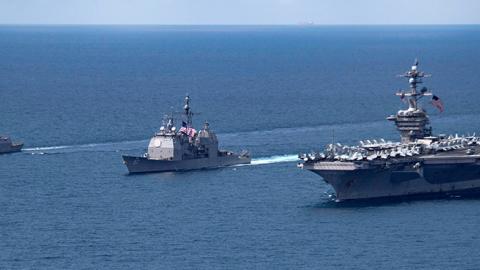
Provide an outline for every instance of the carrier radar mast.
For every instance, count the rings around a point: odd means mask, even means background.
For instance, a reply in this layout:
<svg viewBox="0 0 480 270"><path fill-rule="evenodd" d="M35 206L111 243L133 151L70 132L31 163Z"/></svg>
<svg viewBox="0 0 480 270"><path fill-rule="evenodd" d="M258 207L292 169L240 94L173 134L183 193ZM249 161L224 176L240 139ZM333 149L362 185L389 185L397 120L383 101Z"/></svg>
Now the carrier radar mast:
<svg viewBox="0 0 480 270"><path fill-rule="evenodd" d="M423 83L422 78L427 77L431 77L431 75L417 70L418 69L419 62L416 58L414 64L410 70L398 76L408 78L410 86L410 91L401 91L396 93L396 95L401 97L402 99L406 97L408 98L409 108L415 109L419 109L418 104L418 100L424 96L432 96L432 93L428 91L426 87L421 88L421 90L417 92L417 85L421 84Z"/></svg>

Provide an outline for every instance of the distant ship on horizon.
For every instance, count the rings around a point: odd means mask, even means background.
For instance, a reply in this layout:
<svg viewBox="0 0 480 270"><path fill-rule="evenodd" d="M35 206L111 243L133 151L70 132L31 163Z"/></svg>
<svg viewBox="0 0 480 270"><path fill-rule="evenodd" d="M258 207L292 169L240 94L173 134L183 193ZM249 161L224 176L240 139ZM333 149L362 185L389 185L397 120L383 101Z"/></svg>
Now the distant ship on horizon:
<svg viewBox="0 0 480 270"><path fill-rule="evenodd" d="M7 136L1 135L0 136L0 154L4 154L8 153L19 152L23 147L23 143L17 142L13 142L11 138Z"/></svg>
<svg viewBox="0 0 480 270"><path fill-rule="evenodd" d="M315 22L313 21L300 21L302 22L298 22L297 25L302 26L314 26L315 24Z"/></svg>

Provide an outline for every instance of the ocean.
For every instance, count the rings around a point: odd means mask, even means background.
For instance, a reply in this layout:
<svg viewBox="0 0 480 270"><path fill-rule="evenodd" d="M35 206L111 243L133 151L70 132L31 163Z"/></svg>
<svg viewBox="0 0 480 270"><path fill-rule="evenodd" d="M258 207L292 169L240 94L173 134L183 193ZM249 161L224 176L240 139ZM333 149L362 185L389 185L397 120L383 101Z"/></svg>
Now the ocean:
<svg viewBox="0 0 480 270"><path fill-rule="evenodd" d="M421 69L434 76L425 79L425 85L441 98L446 108L441 114L425 100L423 105L430 114L434 132L447 134L480 133L480 76L480 26L0 26L0 131L26 143L24 152L0 156L0 269L393 269L478 269L480 200L460 198L338 205L331 198L332 190L318 175L296 168L298 153L321 149L333 140L345 144L354 144L363 139L399 140L398 131L386 118L405 106L393 93L408 86L406 79L395 76L408 70L417 57ZM249 150L253 158L252 165L189 172L128 175L121 154L143 154L150 138L161 125L163 114L182 110L183 98L188 93L191 98L195 127L200 128L206 119L217 134L222 148L236 151Z"/></svg>

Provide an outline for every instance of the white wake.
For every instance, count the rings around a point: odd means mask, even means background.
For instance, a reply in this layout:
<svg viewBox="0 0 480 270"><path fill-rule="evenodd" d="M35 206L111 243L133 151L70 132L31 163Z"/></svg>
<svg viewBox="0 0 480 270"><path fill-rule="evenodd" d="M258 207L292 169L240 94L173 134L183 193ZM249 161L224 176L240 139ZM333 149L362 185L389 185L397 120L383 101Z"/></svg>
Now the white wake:
<svg viewBox="0 0 480 270"><path fill-rule="evenodd" d="M253 158L251 164L252 165L261 165L278 163L291 162L298 161L298 156L296 155L277 155L275 156L265 157Z"/></svg>
<svg viewBox="0 0 480 270"><path fill-rule="evenodd" d="M145 148L145 144L149 142L145 140L139 141L129 141L117 142L99 143L95 143L76 145L70 145L50 146L40 147L24 148L22 151L29 153L36 154L42 153L51 154L65 153L80 152L96 152L123 151L140 149Z"/></svg>
<svg viewBox="0 0 480 270"><path fill-rule="evenodd" d="M94 143L78 145L68 145L50 146L40 147L24 148L23 151L27 153L36 154L56 154L80 152L113 152L133 150L140 149L144 149L148 141L143 140L141 141L129 141L105 143ZM298 155L275 155L274 156L264 157L260 157L252 158L251 164L247 164L243 165L262 165L278 163L293 162L298 161Z"/></svg>

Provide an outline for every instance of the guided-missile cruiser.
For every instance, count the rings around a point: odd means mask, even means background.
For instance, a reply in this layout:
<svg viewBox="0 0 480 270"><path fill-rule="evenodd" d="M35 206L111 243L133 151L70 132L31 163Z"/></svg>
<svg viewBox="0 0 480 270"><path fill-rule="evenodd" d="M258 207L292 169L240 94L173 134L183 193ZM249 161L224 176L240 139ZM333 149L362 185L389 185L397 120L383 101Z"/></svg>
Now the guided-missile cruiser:
<svg viewBox="0 0 480 270"><path fill-rule="evenodd" d="M429 119L426 112L419 104L419 100L424 97L431 96L431 103L443 112L443 103L425 87L418 89L423 79L430 76L418 70L418 61L415 62L411 69L400 76L408 78L410 89L395 93L403 100L408 101L408 108L386 118L394 122L400 134L401 142L386 141L382 139L376 140L362 140L358 146L345 146L334 142L326 147L323 152L316 152L298 155L302 162L297 165L321 176L335 191L335 197L337 201L394 197L403 196L414 196L418 197L470 195L480 193L480 138L474 135L432 135L432 129L429 125Z"/></svg>
<svg viewBox="0 0 480 270"><path fill-rule="evenodd" d="M190 98L187 94L185 98L182 126L178 131L175 126L173 114L164 116L163 124L151 139L146 153L142 156L133 156L123 155L124 163L130 173L164 172L169 171L180 171L213 168L242 164L248 164L252 161L249 154L246 150L239 154L224 150L219 150L217 136L210 128L208 122L205 122L203 129L198 132L193 127L193 123L192 119L194 114L191 110L190 105Z"/></svg>
<svg viewBox="0 0 480 270"><path fill-rule="evenodd" d="M17 152L21 151L22 147L23 147L23 143L13 142L12 141L10 137L0 135L0 154L3 154Z"/></svg>

